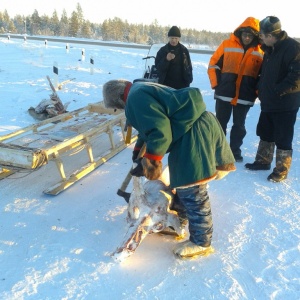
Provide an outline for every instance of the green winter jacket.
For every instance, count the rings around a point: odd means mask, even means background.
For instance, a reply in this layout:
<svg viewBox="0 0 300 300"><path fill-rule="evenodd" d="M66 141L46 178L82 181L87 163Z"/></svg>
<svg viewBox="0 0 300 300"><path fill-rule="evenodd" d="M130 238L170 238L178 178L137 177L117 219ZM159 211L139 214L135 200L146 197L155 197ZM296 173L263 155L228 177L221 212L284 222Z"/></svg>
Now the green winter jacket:
<svg viewBox="0 0 300 300"><path fill-rule="evenodd" d="M199 89L195 88L187 88L176 90L159 84L148 82L136 82L132 86L128 95L125 110L128 123L139 132L139 137L135 148L140 148L144 141L147 145L144 157L155 160L161 160L166 153L169 153L168 162L170 173L170 186L174 188L196 183L208 178L213 177L216 173L216 167L228 164L233 164L235 160L233 156L224 134L217 120L213 114L206 111L206 107Z"/></svg>

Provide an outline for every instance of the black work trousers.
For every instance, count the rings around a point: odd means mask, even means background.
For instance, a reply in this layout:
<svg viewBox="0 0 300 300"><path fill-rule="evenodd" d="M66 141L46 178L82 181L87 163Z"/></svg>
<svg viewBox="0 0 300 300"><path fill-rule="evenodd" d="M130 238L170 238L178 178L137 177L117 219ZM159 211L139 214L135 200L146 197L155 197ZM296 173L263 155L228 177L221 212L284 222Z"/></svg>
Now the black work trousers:
<svg viewBox="0 0 300 300"><path fill-rule="evenodd" d="M251 106L247 105L238 104L235 106L228 102L222 100L216 99L216 107L215 105L216 116L226 136L227 130L227 125L230 119L232 113L233 119L233 123L230 134L230 146L232 151L234 155L241 155L241 150L240 148L243 143L243 140L246 135L245 121L248 112Z"/></svg>
<svg viewBox="0 0 300 300"><path fill-rule="evenodd" d="M261 112L257 126L256 132L257 136L259 136L261 140L269 142L275 142L277 149L286 150L292 150L292 143L294 135L294 127L297 117L298 109L292 111L276 112Z"/></svg>

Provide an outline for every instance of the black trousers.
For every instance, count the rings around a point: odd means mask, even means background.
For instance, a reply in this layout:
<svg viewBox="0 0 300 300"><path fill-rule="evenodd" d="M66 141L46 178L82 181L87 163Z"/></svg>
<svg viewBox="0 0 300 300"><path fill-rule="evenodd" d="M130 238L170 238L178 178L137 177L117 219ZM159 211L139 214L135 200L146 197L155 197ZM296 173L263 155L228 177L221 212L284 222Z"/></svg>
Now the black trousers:
<svg viewBox="0 0 300 300"><path fill-rule="evenodd" d="M297 110L282 112L261 112L257 126L256 134L260 137L261 140L269 142L275 142L277 149L288 150L292 150L292 143L294 135L294 126L296 121L297 115L299 109L295 109Z"/></svg>
<svg viewBox="0 0 300 300"><path fill-rule="evenodd" d="M216 116L220 123L220 124L226 136L227 130L227 126L232 114L233 118L233 125L231 129L230 136L230 146L232 151L234 155L241 155L241 150L240 148L243 143L243 140L246 135L245 121L248 112L251 106L239 104L235 106L228 102L216 99L216 107L215 105Z"/></svg>

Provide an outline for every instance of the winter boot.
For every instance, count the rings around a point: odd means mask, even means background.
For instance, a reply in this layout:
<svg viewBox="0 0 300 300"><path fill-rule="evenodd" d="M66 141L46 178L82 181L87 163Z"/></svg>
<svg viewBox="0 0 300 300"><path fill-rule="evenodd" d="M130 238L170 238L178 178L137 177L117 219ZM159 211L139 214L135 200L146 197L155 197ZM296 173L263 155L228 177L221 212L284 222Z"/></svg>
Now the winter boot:
<svg viewBox="0 0 300 300"><path fill-rule="evenodd" d="M273 158L275 146L275 142L268 142L261 140L260 139L256 156L254 163L249 163L245 164L245 167L250 170L270 170Z"/></svg>
<svg viewBox="0 0 300 300"><path fill-rule="evenodd" d="M285 150L277 149L276 154L276 166L273 170L273 172L269 175L267 179L274 182L279 182L286 179L290 168L291 167L292 157L292 150Z"/></svg>
<svg viewBox="0 0 300 300"><path fill-rule="evenodd" d="M177 256L181 258L190 258L200 256L206 256L214 252L214 248L213 250L212 246L204 247L197 245L194 243L188 240L187 240L175 246L174 250L173 248L173 253Z"/></svg>

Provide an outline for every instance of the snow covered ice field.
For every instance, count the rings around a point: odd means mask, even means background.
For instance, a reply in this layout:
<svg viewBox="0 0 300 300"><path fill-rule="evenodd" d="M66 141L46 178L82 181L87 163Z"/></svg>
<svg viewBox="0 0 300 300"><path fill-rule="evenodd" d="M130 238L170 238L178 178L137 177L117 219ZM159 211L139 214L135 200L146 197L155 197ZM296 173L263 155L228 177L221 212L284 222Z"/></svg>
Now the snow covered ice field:
<svg viewBox="0 0 300 300"><path fill-rule="evenodd" d="M255 132L260 109L259 102L250 110L247 120L247 134L242 149L245 163L236 163L237 171L220 181L211 182L208 189L212 205L214 225L213 246L216 252L209 256L185 261L175 258L171 251L177 241L173 237L154 234L148 235L134 254L121 264L116 263L109 255L121 244L126 228L126 202L116 194L131 165L131 145L70 188L56 196L45 195L42 191L55 181L56 170L52 162L34 172L20 172L0 181L0 299L10 300L33 299L89 299L157 299L161 300L202 299L258 299L295 300L300 299L300 191L299 183L300 169L300 124L298 119L295 127L294 148L292 167L287 180L277 184L266 181L270 171L247 171L243 164L254 160L258 142ZM37 122L26 112L30 106L35 107L43 98L48 98L51 92L46 76L53 78L53 63L57 63L59 71L59 82L72 79L58 93L63 103L70 101L69 111L97 102L102 100L102 86L107 80L123 78L130 80L141 77L145 62L141 59L147 55L147 50L84 45L70 44L69 53L64 43L49 43L0 38L1 61L0 66L0 136ZM194 80L192 85L200 88L209 111L214 111L213 92L210 87L206 71L210 55L191 54L194 71ZM90 74L90 56L94 58L94 73ZM85 61L80 55L85 48Z"/></svg>

